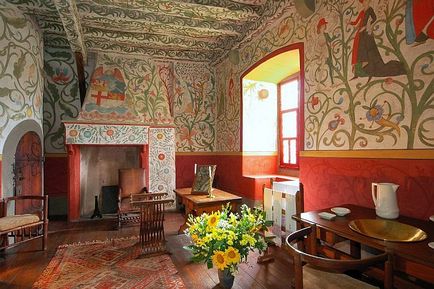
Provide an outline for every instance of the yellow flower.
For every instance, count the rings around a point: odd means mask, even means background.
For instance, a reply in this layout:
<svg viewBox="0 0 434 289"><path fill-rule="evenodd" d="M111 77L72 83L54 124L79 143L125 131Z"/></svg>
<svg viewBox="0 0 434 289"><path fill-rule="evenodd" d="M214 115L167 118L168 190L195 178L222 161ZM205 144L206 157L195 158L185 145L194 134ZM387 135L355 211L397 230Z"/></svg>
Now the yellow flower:
<svg viewBox="0 0 434 289"><path fill-rule="evenodd" d="M221 270L224 270L227 264L226 255L223 251L215 251L213 256L212 257L213 262L216 267Z"/></svg>
<svg viewBox="0 0 434 289"><path fill-rule="evenodd" d="M220 217L218 213L214 213L211 215L210 216L208 220L208 226L213 227L214 227L218 224L219 218Z"/></svg>
<svg viewBox="0 0 434 289"><path fill-rule="evenodd" d="M232 247L229 247L225 252L227 259L227 263L230 264L238 264L240 261L240 255L238 250Z"/></svg>
<svg viewBox="0 0 434 289"><path fill-rule="evenodd" d="M193 241L193 242L197 243L198 239L198 236L196 234L192 234L194 235L191 235L191 237Z"/></svg>

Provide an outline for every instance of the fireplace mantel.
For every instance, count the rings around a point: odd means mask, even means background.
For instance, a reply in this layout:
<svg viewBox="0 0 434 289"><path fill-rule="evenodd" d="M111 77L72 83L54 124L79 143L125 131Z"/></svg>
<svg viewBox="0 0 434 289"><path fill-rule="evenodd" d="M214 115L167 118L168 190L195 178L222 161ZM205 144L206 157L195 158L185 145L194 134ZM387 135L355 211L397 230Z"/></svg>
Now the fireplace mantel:
<svg viewBox="0 0 434 289"><path fill-rule="evenodd" d="M139 152L139 156L140 167L146 169L148 182L150 191L155 192L167 192L170 198L174 198L173 193L175 186L175 127L154 127L146 125L128 124L109 124L93 123L71 122L64 122L65 128L65 142L68 154L68 221L78 221L80 218L80 178L81 171L80 164L80 147L85 146L136 146L140 148Z"/></svg>

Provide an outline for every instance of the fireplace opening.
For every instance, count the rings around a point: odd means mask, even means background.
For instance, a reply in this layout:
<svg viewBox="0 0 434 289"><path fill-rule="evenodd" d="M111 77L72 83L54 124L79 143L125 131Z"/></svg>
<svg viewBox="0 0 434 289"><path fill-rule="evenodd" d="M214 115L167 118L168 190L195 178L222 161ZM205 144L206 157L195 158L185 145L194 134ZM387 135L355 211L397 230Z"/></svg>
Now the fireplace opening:
<svg viewBox="0 0 434 289"><path fill-rule="evenodd" d="M118 175L119 169L128 168L140 168L140 147L136 146L89 146L81 146L80 153L80 218L90 218L94 212L95 204L95 196L98 196L101 209L101 204L102 188L109 186L118 186Z"/></svg>

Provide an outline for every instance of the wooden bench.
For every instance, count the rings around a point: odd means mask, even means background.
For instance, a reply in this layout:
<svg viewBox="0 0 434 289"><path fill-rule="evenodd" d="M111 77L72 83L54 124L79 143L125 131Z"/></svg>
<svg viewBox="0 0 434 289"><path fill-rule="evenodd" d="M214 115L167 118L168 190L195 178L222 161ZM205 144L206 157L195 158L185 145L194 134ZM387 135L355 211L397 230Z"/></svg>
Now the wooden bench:
<svg viewBox="0 0 434 289"><path fill-rule="evenodd" d="M47 250L48 216L48 196L16 196L4 199L1 203L3 210L2 218L0 216L0 250L4 250L34 239L42 238L42 249ZM33 206L29 209L29 213L24 214L10 215L7 214L8 208L13 202L17 207L17 203L27 201L32 201L32 206L36 200L37 206ZM14 242L9 242L11 237Z"/></svg>
<svg viewBox="0 0 434 289"><path fill-rule="evenodd" d="M269 188L263 187L263 208L266 214L266 220L270 220L273 221L273 226L268 231L264 232L264 236L269 246L277 245L281 246L285 244L285 238L291 233L299 229L299 225L292 219L293 214L298 214L304 211L304 188L302 183L299 183L298 191L292 193L277 191ZM267 248L263 255L259 256L257 262L262 263L270 261L274 259L273 256ZM272 188L273 186L273 182L271 182Z"/></svg>

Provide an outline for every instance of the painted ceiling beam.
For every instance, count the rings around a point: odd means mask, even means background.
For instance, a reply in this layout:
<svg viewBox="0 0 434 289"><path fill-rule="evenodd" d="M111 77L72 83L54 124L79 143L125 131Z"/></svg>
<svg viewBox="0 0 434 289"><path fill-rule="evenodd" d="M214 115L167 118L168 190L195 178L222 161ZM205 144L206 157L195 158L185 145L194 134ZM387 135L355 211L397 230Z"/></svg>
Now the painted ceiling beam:
<svg viewBox="0 0 434 289"><path fill-rule="evenodd" d="M176 2L189 3L211 6L220 7L224 7L233 10L242 10L253 11L256 13L261 10L259 5L253 5L246 3L239 3L235 1L227 0L176 0Z"/></svg>
<svg viewBox="0 0 434 289"><path fill-rule="evenodd" d="M213 53L212 51L203 52L205 51L179 50L180 51L173 50L154 48L135 46L134 45L112 44L105 42L101 42L100 39L88 39L86 42L89 52L109 52L125 54L130 55L134 55L151 57L157 59L167 59L183 61L206 62L208 63L216 58L217 53Z"/></svg>
<svg viewBox="0 0 434 289"><path fill-rule="evenodd" d="M106 17L95 15L92 13L81 13L81 22L83 27L96 28L103 28L121 32L142 33L147 32L149 33L167 35L178 35L195 38L207 38L223 36L238 36L240 33L231 29L218 29L198 27L177 25L173 24L168 24L145 20L140 20L136 19L134 20L117 17Z"/></svg>
<svg viewBox="0 0 434 289"><path fill-rule="evenodd" d="M252 19L259 18L259 15L254 11L248 7L243 7L243 9L235 10L229 9L225 7L210 6L184 2L159 0L138 0L134 1L114 0L81 0L90 2L95 6L110 6L115 7L118 9L126 9L139 10L145 13L156 14L162 14L170 16L216 21L234 21L238 22L247 21Z"/></svg>
<svg viewBox="0 0 434 289"><path fill-rule="evenodd" d="M244 4L255 5L263 5L268 1L266 0L231 0L232 2Z"/></svg>
<svg viewBox="0 0 434 289"><path fill-rule="evenodd" d="M87 49L84 43L83 35L77 8L76 5L75 0L53 0L55 4L64 28L68 40L70 44L71 48L74 53L77 52L81 54L85 63L87 59Z"/></svg>
<svg viewBox="0 0 434 289"><path fill-rule="evenodd" d="M242 27L240 27L243 22L229 21L216 21L200 19L195 19L190 17L186 17L167 15L163 13L147 13L139 9L122 9L118 7L107 5L96 5L89 0L79 0L77 3L77 8L79 9L80 15L85 15L84 13L92 14L98 16L112 18L123 18L134 21L148 21L165 24L172 24L182 26L204 28L208 28L218 30L231 30L241 32Z"/></svg>
<svg viewBox="0 0 434 289"><path fill-rule="evenodd" d="M201 40L174 35L162 35L146 33L139 33L121 32L96 28L89 28L85 27L84 31L86 39L97 37L110 42L127 42L141 45L143 46L148 45L152 46L153 45L164 47L179 47L182 49L186 49L217 50L229 49L229 47L223 47L219 40L216 38L209 41Z"/></svg>
<svg viewBox="0 0 434 289"><path fill-rule="evenodd" d="M56 7L52 1L50 0L7 0L7 2L15 5L22 11L26 13L32 12L36 12L38 11L48 13L46 12L57 13L57 11Z"/></svg>
<svg viewBox="0 0 434 289"><path fill-rule="evenodd" d="M112 40L106 37L94 35L87 37L86 43L87 47L90 40L94 41L95 43L97 39L100 42L104 42L104 47L110 47L110 45L116 46L117 45L140 47L144 48L155 49L179 51L187 50L192 51L203 52L205 53L209 51L216 51L222 53L225 51L217 47L212 49L208 47L196 46L186 44L176 43L170 43L165 41L161 42L157 40L145 41L136 41L138 40L124 38L120 39L120 38Z"/></svg>

